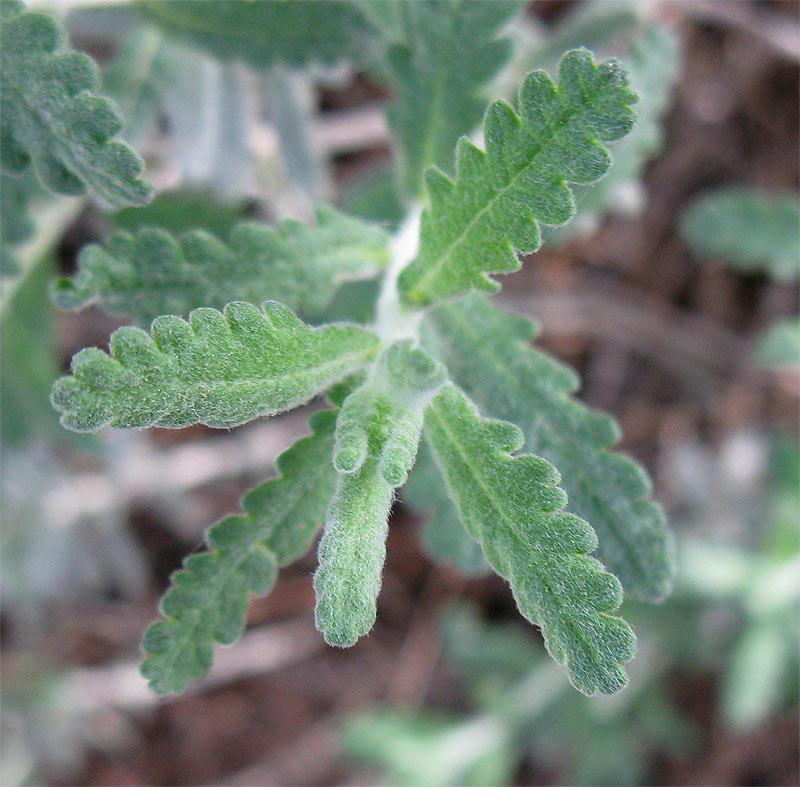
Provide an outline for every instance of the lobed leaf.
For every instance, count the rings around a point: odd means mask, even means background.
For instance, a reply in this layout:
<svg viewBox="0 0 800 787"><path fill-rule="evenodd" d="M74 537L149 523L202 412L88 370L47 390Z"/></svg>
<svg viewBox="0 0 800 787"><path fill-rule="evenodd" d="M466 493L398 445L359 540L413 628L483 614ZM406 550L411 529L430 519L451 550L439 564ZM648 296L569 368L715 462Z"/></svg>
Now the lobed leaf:
<svg viewBox="0 0 800 787"><path fill-rule="evenodd" d="M314 577L314 588L316 593L315 622L328 644L348 648L372 628L376 617L376 601L381 583L381 575L385 557L385 543L388 530L388 517L393 497L393 488L380 474L377 460L370 457L355 472L339 474L335 492L327 515L318 553L319 565Z"/></svg>
<svg viewBox="0 0 800 787"><path fill-rule="evenodd" d="M241 502L245 514L226 517L207 531L208 552L186 558L183 569L172 575L172 585L163 598L160 608L167 619L152 624L144 636L143 647L149 655L140 669L157 693L180 692L193 680L202 677L210 667L213 659L213 643L230 644L240 637L244 627L249 592L264 596L271 589L279 566L294 561L308 549L322 522L335 485L336 474L330 462L336 416L334 409L314 413L310 421L312 434L300 439L277 459L278 476L263 483L246 494Z"/></svg>
<svg viewBox="0 0 800 787"><path fill-rule="evenodd" d="M587 554L597 546L596 534L586 522L561 510L566 503L566 494L558 487L559 475L548 461L532 455L512 456L508 453L520 447L524 436L514 424L482 418L470 400L451 383L443 388L426 412L426 431L466 530L480 542L492 567L509 582L522 615L541 627L549 653L566 666L573 686L585 694L616 692L626 684L626 676L621 664L633 657L636 642L630 627L620 618L607 614L618 607L623 597L618 580Z"/></svg>
<svg viewBox="0 0 800 787"><path fill-rule="evenodd" d="M486 152L481 151L463 137L458 144L455 182L434 167L428 171L426 181L431 204L423 213L419 254L399 277L399 289L409 307L420 307L474 288L495 293L500 286L488 277L488 273L509 272L520 267L514 250L524 253L535 251L541 243L538 224L563 225L575 212L573 197L567 183L589 183L605 175L611 162L608 151L600 143L622 138L633 125L634 116L630 106L637 98L628 88L627 75L615 60L596 65L587 50L572 50L561 60L557 87L543 70L530 73L521 87L517 113L502 100L490 105L485 122Z"/></svg>
<svg viewBox="0 0 800 787"><path fill-rule="evenodd" d="M392 31L400 40L391 46L386 54L388 75L397 92L397 101L387 109L387 116L398 143L403 191L412 199L422 192L424 170L434 164L450 172L454 161L454 147L460 136L473 130L480 123L487 104L481 91L508 60L511 53L511 42L508 38L497 39L497 30L521 8L520 2L500 0L403 0L397 3L380 5L393 7L397 16L397 30Z"/></svg>
<svg viewBox="0 0 800 787"><path fill-rule="evenodd" d="M337 0L215 0L144 0L138 4L151 19L166 31L205 50L216 57L224 60L241 59L256 67L263 67L275 62L286 62L296 66L313 62L335 62L343 58L360 60L369 49L372 30L362 15L351 4Z"/></svg>
<svg viewBox="0 0 800 787"><path fill-rule="evenodd" d="M800 201L797 194L784 193L766 194L750 187L734 186L720 189L702 196L685 211L680 220L680 231L687 243L702 256L725 259L738 269L747 272L766 272L777 280L794 281L800 279Z"/></svg>
<svg viewBox="0 0 800 787"><path fill-rule="evenodd" d="M24 12L22 3L4 0L0 20L0 164L5 173L20 174L31 164L43 184L56 193L75 195L82 193L87 186L111 205L142 204L150 198L151 188L139 178L143 162L128 146L112 139L121 129L122 123L114 104L95 94L100 84L98 68L88 56L68 49L63 25L46 14Z"/></svg>
<svg viewBox="0 0 800 787"><path fill-rule="evenodd" d="M194 309L187 321L175 316L161 316L152 322L152 337L138 327L120 327L111 337L109 355L95 348L84 349L73 357L71 374L55 382L51 397L54 406L62 413L61 424L76 431L95 431L108 424L123 428L138 428L156 425L175 429L199 422L214 427L228 427L298 406L356 370L377 353L378 337L361 327L346 324L309 328L286 307L276 302L265 302L263 311L245 302L232 302L222 312L209 308Z"/></svg>
<svg viewBox="0 0 800 787"><path fill-rule="evenodd" d="M662 599L669 591L675 570L670 540L662 509L649 499L650 483L644 470L627 456L608 450L619 438L618 427L609 416L591 410L570 396L579 384L574 372L529 344L539 329L527 320L504 313L483 296L476 294L440 305L426 316L422 329L422 342L448 367L451 377L486 414L516 423L525 433L525 449L550 461L561 472L561 483L569 498L568 510L588 521L598 534L600 560L620 578L628 594L653 601Z"/></svg>
<svg viewBox="0 0 800 787"><path fill-rule="evenodd" d="M614 146L612 163L608 173L600 182L590 185L577 185L572 188L577 210L575 219L562 228L545 228L543 238L546 243L562 243L572 236L596 227L601 216L608 211L630 211L633 206L630 195L639 191L644 165L660 151L664 143L664 116L668 110L679 75L683 59L680 41L675 32L668 27L654 24L645 28L632 43L629 74L631 87L640 96L636 108L636 123L632 130Z"/></svg>
<svg viewBox="0 0 800 787"><path fill-rule="evenodd" d="M368 458L377 460L379 476L393 488L404 484L414 462L422 431L424 409L444 383L446 378L446 370L424 350L408 339L393 344L382 354L372 369L369 378L345 400L338 417L333 462L335 468L342 473L356 473Z"/></svg>
<svg viewBox="0 0 800 787"><path fill-rule="evenodd" d="M99 300L109 311L135 314L139 322L146 324L161 314L183 314L199 306L221 307L234 299L258 303L268 298L314 314L329 304L341 282L372 277L388 262L388 236L382 229L323 206L317 210L317 225L311 226L285 219L273 227L253 222L242 222L232 230L228 246L204 230L190 230L177 238L162 229L144 227L134 234L120 233L111 237L105 248L92 244L80 252L77 274L73 278L59 280L54 287L54 299L60 308L79 308Z"/></svg>

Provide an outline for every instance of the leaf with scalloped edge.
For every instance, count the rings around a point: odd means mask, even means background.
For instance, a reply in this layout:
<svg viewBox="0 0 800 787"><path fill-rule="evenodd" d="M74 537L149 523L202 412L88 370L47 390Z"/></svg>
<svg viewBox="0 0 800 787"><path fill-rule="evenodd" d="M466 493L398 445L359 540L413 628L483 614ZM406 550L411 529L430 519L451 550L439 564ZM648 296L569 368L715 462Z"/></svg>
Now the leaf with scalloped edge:
<svg viewBox="0 0 800 787"><path fill-rule="evenodd" d="M151 326L152 336L137 327L122 327L112 334L109 355L93 347L74 355L71 374L55 382L50 399L62 414L61 424L76 431L95 431L108 424L122 428L161 427L180 428L196 423L222 428L234 426L264 415L271 415L298 406L360 368L377 354L379 339L373 333L355 325L337 324L311 329L280 303L268 302L259 309L245 302L232 302L222 312L209 308L194 309L187 321L172 315L158 317Z"/></svg>
<svg viewBox="0 0 800 787"><path fill-rule="evenodd" d="M183 569L172 575L172 586L162 599L161 609L166 618L151 625L145 635L142 646L149 655L140 669L157 693L180 692L193 680L202 677L210 667L213 659L213 643L230 644L240 637L244 627L249 593L264 595L272 588L279 566L292 562L307 550L321 525L336 482L336 473L330 462L336 416L335 410L324 410L311 416L312 434L302 438L277 459L278 476L259 485L245 495L241 503L245 514L228 516L208 530L205 538L210 551L187 558Z"/></svg>
<svg viewBox="0 0 800 787"><path fill-rule="evenodd" d="M282 220L274 226L246 221L233 228L227 246L203 229L191 230L176 237L161 229L148 227L139 229L135 235L120 233L111 237L105 248L94 244L82 249L78 259L78 272L73 278L56 281L53 297L60 308L79 308L99 300L108 311L134 314L142 325L163 314L184 314L200 305L220 308L233 299L259 303L268 298L309 313L317 313L329 304L341 282L373 277L389 260L388 236L381 227L350 217L326 206L317 209L317 225L306 225L293 220Z"/></svg>
<svg viewBox="0 0 800 787"><path fill-rule="evenodd" d="M503 312L482 295L472 294L459 300L442 304L427 314L422 327L422 343L447 366L451 377L485 414L515 423L525 433L525 449L552 462L562 475L561 483L569 498L568 510L588 521L599 535L599 557L622 582L627 594L652 601L663 599L669 591L675 569L670 539L662 508L649 499L651 488L645 471L629 457L608 449L619 439L618 427L610 417L590 409L570 396L578 386L578 378L570 369L529 344L539 328L530 321Z"/></svg>
<svg viewBox="0 0 800 787"><path fill-rule="evenodd" d="M152 188L139 178L143 162L126 144L112 139L122 128L122 122L113 103L95 94L100 85L99 71L92 58L67 48L65 32L61 23L46 14L24 12L23 4L4 0L0 20L0 163L5 173L20 174L30 163L43 184L56 193L74 195L82 193L87 186L110 205L143 204L149 200Z"/></svg>
<svg viewBox="0 0 800 787"><path fill-rule="evenodd" d="M610 155L602 144L622 137L633 127L635 94L628 88L627 73L613 60L596 65L588 50L574 50L566 54L560 63L557 87L543 70L528 74L519 92L518 113L502 100L490 105L485 122L486 153L462 137L458 145L455 181L433 166L425 177L431 205L423 213L419 254L400 275L399 288L407 307L420 307L473 288L495 293L500 287L487 274L509 272L520 268L515 252L531 253L541 245L538 223L561 226L575 214L574 200L567 183L588 183L603 177L610 165Z"/></svg>
<svg viewBox="0 0 800 787"><path fill-rule="evenodd" d="M399 145L399 168L404 192L413 199L422 193L424 172L433 163L450 172L454 161L454 147L460 136L471 131L479 125L488 102L481 91L507 61L511 53L511 40L497 37L498 29L521 8L521 2L460 0L403 0L394 4L398 19L398 30L394 31L402 43L395 43L386 51L387 75L397 92L397 100L387 108L387 116Z"/></svg>
<svg viewBox="0 0 800 787"><path fill-rule="evenodd" d="M276 62L304 65L313 62L331 63L344 59L362 60L370 50L373 33L370 23L351 4L336 0L215 0L141 0L138 5L148 17L167 32L202 49L223 60L241 59L255 67L264 67Z"/></svg>
<svg viewBox="0 0 800 787"><path fill-rule="evenodd" d="M481 543L488 560L498 573L509 581L521 614L541 627L549 653L566 666L571 683L584 694L613 693L624 687L627 679L622 664L634 656L636 639L626 621L607 613L616 609L622 601L621 583L605 571L601 563L587 555L597 547L597 536L584 520L561 511L568 499L558 485L560 475L547 460L531 455L510 455L523 444L522 430L510 423L482 418L470 400L455 385L447 384L426 411L425 430L467 531Z"/></svg>

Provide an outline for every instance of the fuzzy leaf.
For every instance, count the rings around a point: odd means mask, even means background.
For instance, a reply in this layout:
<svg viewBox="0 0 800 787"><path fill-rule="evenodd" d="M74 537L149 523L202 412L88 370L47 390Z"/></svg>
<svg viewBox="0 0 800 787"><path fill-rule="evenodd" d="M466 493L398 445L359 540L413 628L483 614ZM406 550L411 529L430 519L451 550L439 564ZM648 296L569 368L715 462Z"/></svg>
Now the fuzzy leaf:
<svg viewBox="0 0 800 787"><path fill-rule="evenodd" d="M335 485L336 473L330 463L336 411L326 410L314 414L310 420L312 434L301 439L277 459L277 467L280 475L259 485L245 495L241 503L246 513L227 517L208 530L206 538L210 551L187 558L182 570L172 575L172 587L163 598L161 608L167 619L151 625L145 635L143 647L150 654L142 666L142 672L157 693L180 692L193 680L202 677L212 664L213 643L230 644L240 637L244 627L249 593L264 595L272 588L279 565L293 562L308 549L322 522Z"/></svg>
<svg viewBox="0 0 800 787"><path fill-rule="evenodd" d="M521 8L520 2L498 0L402 0L394 4L383 4L396 8L401 28L397 32L402 42L392 45L387 52L388 76L397 91L397 100L387 111L388 120L399 143L400 165L405 193L414 199L422 191L424 171L432 164L452 172L455 144L460 136L471 131L479 125L487 104L481 91L508 59L511 52L510 39L496 39L497 30Z"/></svg>
<svg viewBox="0 0 800 787"><path fill-rule="evenodd" d="M439 563L451 564L467 575L478 575L486 573L490 568L477 541L467 534L459 518L458 512L449 495L443 479L426 442L421 441L416 461L407 483L402 490L401 499L404 504L420 514L427 514L428 518L421 535L422 546L429 557Z"/></svg>
<svg viewBox="0 0 800 787"><path fill-rule="evenodd" d="M636 124L630 133L618 142L613 148L613 161L607 176L598 183L590 185L577 185L572 188L577 208L575 220L560 228L544 228L543 238L547 244L564 242L575 234L596 228L600 218L606 211L631 212L633 205L629 195L638 191L645 163L661 150L664 142L664 116L670 104L683 60L680 41L675 32L662 25L653 25L646 28L632 43L630 62L630 84L640 98L636 108Z"/></svg>
<svg viewBox="0 0 800 787"><path fill-rule="evenodd" d="M220 308L233 299L259 303L268 298L308 312L319 312L330 302L342 281L372 277L388 260L388 237L382 229L327 208L318 208L316 226L308 226L292 220L283 220L273 227L253 222L240 223L231 233L228 246L203 230L190 230L177 238L158 228L140 228L135 236L124 232L111 237L105 248L91 244L80 253L78 275L55 283L54 299L60 308L79 308L99 299L109 311L134 314L142 325L163 314L183 314L202 305Z"/></svg>
<svg viewBox="0 0 800 787"><path fill-rule="evenodd" d="M623 597L618 580L587 554L597 546L596 534L586 522L561 510L566 503L566 494L558 487L559 474L546 460L532 455L512 456L508 453L522 446L524 436L516 426L507 422L484 419L464 394L451 384L444 387L426 412L426 431L466 529L480 542L492 567L510 583L522 615L541 627L550 655L565 664L573 685L584 694L613 693L625 686L626 676L621 664L634 656L635 637L623 619L606 614L619 606Z"/></svg>
<svg viewBox="0 0 800 787"><path fill-rule="evenodd" d="M574 372L529 344L539 329L527 320L506 314L492 305L484 296L475 294L458 301L442 304L425 317L422 332L424 344L447 366L452 378L487 415L516 423L525 433L525 449L548 460L558 468L569 500L568 510L588 521L599 535L599 558L620 579L628 594L653 601L668 594L674 572L671 545L662 509L650 500L650 483L644 470L628 457L608 449L619 437L618 427L610 417L591 410L570 396L579 385Z"/></svg>
<svg viewBox="0 0 800 787"><path fill-rule="evenodd" d="M381 584L381 576L385 555L385 542L388 530L388 517L394 490L380 475L376 458L369 457L354 473L340 473L319 546L319 565L314 577L314 586L317 598L315 613L316 626L330 645L345 647L353 646L358 638L372 628L376 615L376 600Z"/></svg>
<svg viewBox="0 0 800 787"><path fill-rule="evenodd" d="M521 87L517 113L502 100L491 105L485 119L486 152L481 151L464 138L459 141L455 182L434 167L428 171L426 181L431 203L423 215L419 256L400 274L399 287L407 305L419 307L473 288L493 292L500 288L487 274L517 270L520 264L514 252L530 253L540 246L539 224L563 225L576 211L568 183L589 183L605 175L611 162L608 151L599 143L619 139L632 128L634 116L630 106L637 98L628 88L627 75L615 60L596 66L588 50L574 50L566 54L560 63L557 87L543 70L530 73Z"/></svg>
<svg viewBox="0 0 800 787"><path fill-rule="evenodd" d="M139 178L143 163L128 146L111 138L121 130L122 122L114 105L106 99L95 95L100 83L98 68L89 56L67 49L64 27L49 15L25 12L23 4L3 0L0 39L0 84L2 111L0 125L1 165L6 173L19 174L31 163L43 185L58 193L74 195L82 193L86 185L111 205L142 204L150 198L151 187Z"/></svg>
<svg viewBox="0 0 800 787"><path fill-rule="evenodd" d="M277 61L300 66L309 62L335 62L343 58L360 59L368 49L371 30L363 16L350 4L336 0L217 0L145 0L138 4L149 17L166 31L205 50L222 60L241 59L256 67L263 67Z"/></svg>
<svg viewBox="0 0 800 787"><path fill-rule="evenodd" d="M377 460L379 476L393 488L404 484L415 459L423 425L423 411L446 380L446 370L424 350L415 346L409 339L392 344L379 358L366 382L345 400L338 417L333 462L336 469L343 473L356 473L368 458Z"/></svg>
<svg viewBox="0 0 800 787"><path fill-rule="evenodd" d="M227 305L222 313L212 308L195 309L187 321L170 315L157 318L152 325L152 337L137 327L120 327L111 337L109 355L95 348L84 349L73 357L72 376L61 377L54 385L51 398L55 408L62 412L61 424L76 431L95 431L108 424L123 428L138 428L156 425L174 429L197 423L226 428L297 406L356 370L377 353L378 338L369 331L353 325L331 325L313 329L304 324L285 306L271 301L264 304L263 311L248 303L236 302Z"/></svg>
<svg viewBox="0 0 800 787"><path fill-rule="evenodd" d="M722 189L702 196L689 207L681 217L680 232L688 244L702 256L726 259L737 269L747 272L766 272L777 280L796 281L800 276L800 200L797 194L765 194L749 187L737 186Z"/></svg>

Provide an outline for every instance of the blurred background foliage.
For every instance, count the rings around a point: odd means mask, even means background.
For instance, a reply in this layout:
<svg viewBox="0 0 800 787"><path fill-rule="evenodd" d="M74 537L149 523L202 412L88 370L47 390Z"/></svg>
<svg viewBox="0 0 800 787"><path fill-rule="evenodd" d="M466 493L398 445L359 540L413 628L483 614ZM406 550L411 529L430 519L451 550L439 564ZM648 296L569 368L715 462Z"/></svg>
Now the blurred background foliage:
<svg viewBox="0 0 800 787"><path fill-rule="evenodd" d="M613 413L623 423L623 448L648 464L676 535L680 572L674 595L659 607L626 604L641 644L629 687L617 697L588 699L575 693L546 657L539 637L517 615L505 584L482 573L482 559L454 526L452 508L421 482L402 491L393 517L379 624L348 653L325 648L313 629L312 554L283 573L272 595L251 605L248 634L237 649L223 652L213 673L186 696L156 701L137 674L138 641L172 570L218 516L236 509L239 493L271 472L275 456L303 431L304 413L224 433L202 428L77 436L60 429L48 402L49 386L77 348L104 343L121 320L97 309L57 314L47 294L52 278L73 272L78 249L120 230L156 225L175 232L199 226L225 239L238 219L312 218L314 205L324 201L392 227L404 217L384 110L394 91L380 65L381 35L394 24L386 3L321 4L350 18L345 35L311 15L302 27L283 26L284 40L264 37L258 2L241 28L205 35L187 34L185 14L225 13L230 5L159 1L134 4L54 3L42 7L64 18L73 46L94 55L103 68L105 88L127 119L123 137L142 153L159 195L148 206L111 212L90 199L51 196L29 178L0 181L2 524L2 784L401 784L405 785L604 784L794 784L798 775L798 612L800 608L800 472L798 450L800 229L798 225L798 83L800 6L793 2L529 2L506 31L515 44L509 65L485 92L510 98L522 75L535 68L553 69L564 50L581 44L626 62L640 96L637 129L616 146L614 167L602 184L578 193L578 216L503 285L504 306L542 321L544 347L582 371L584 400ZM368 318L374 281L343 286L325 319Z"/></svg>

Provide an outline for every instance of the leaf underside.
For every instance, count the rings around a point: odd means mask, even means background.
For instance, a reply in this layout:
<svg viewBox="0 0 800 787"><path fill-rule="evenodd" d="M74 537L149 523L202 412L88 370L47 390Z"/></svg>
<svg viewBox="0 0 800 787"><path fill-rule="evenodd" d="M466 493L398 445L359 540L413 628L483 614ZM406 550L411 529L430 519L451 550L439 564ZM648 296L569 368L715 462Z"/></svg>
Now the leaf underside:
<svg viewBox="0 0 800 787"><path fill-rule="evenodd" d="M45 14L25 13L23 4L4 0L2 7L0 41L0 163L5 174L20 175L30 164L42 183L53 192L70 195L82 194L87 186L110 205L143 204L149 200L152 188L139 178L142 167L141 159L126 144L112 139L122 128L122 122L115 107L110 101L95 94L100 85L99 70L90 57L67 48L65 32L60 22Z"/></svg>
<svg viewBox="0 0 800 787"><path fill-rule="evenodd" d="M454 149L459 136L469 132L479 125L487 104L480 91L508 60L511 52L510 39L496 39L497 30L521 8L520 2L475 2L467 0L407 0L397 4L400 43L392 44L387 53L388 75L397 92L397 101L387 109L387 118L399 144L403 191L412 199L421 193L425 169L434 164L450 172L454 162Z"/></svg>
<svg viewBox="0 0 800 787"><path fill-rule="evenodd" d="M330 63L345 58L360 60L369 49L372 32L362 15L351 4L337 0L259 0L248 2L241 0L147 0L138 3L148 16L166 31L191 43L224 60L241 59L256 67L264 67L278 61L300 66L312 62Z"/></svg>
<svg viewBox="0 0 800 787"><path fill-rule="evenodd" d="M395 488L404 483L415 460L422 430L424 409L446 380L445 369L426 352L408 339L393 344L381 355L363 383L349 394L343 403L337 419L333 463L339 475L319 549L319 566L313 583L317 592L316 623L328 643L339 646L350 646L374 624L384 558L389 513Z"/></svg>
<svg viewBox="0 0 800 787"><path fill-rule="evenodd" d="M376 600L381 584L381 574L385 558L388 517L392 502L394 489L379 473L377 460L370 457L354 473L339 473L335 491L325 519L325 525L318 552L319 563L313 582L316 595L315 624L329 645L349 647L372 628L376 617Z"/></svg>
<svg viewBox="0 0 800 787"><path fill-rule="evenodd" d="M523 442L522 432L511 423L482 419L472 402L451 383L443 388L426 412L425 430L466 530L480 543L494 570L509 581L521 614L541 627L549 653L566 666L573 685L584 694L613 693L624 687L627 678L621 664L634 656L636 638L623 619L607 614L618 607L623 597L619 581L588 555L597 545L596 535L585 521L561 511L567 498L558 486L559 474L546 460L530 455L510 456Z"/></svg>
<svg viewBox="0 0 800 787"><path fill-rule="evenodd" d="M183 569L172 575L172 586L162 600L161 609L166 618L151 625L145 635L142 646L149 655L140 669L157 693L180 692L193 680L202 677L212 664L214 642L230 644L240 637L244 627L249 593L264 595L272 588L279 566L292 562L306 552L321 525L335 485L336 473L330 462L336 416L335 410L324 410L311 416L312 434L299 440L276 460L279 476L263 483L246 494L241 502L245 514L227 517L208 530L206 540L210 551L186 558Z"/></svg>
<svg viewBox="0 0 800 787"><path fill-rule="evenodd" d="M393 487L403 485L414 462L421 435L424 409L446 380L446 370L423 349L415 346L411 340L403 340L393 344L380 356L367 380L345 400L338 417L333 462L338 472L349 473L356 472L368 457L376 459L380 476Z"/></svg>
<svg viewBox="0 0 800 787"><path fill-rule="evenodd" d="M543 70L530 73L521 87L517 113L502 100L490 105L485 122L486 153L462 137L458 144L455 182L433 167L425 177L431 205L423 213L419 256L399 276L400 293L408 306L419 307L473 288L495 293L500 286L486 275L514 271L520 266L515 252L530 253L540 246L539 224L562 225L575 213L573 197L567 183L591 183L606 174L610 164L609 152L600 143L622 138L633 126L635 94L627 88L627 75L615 60L596 65L587 50L572 50L561 60L557 87Z"/></svg>
<svg viewBox="0 0 800 787"><path fill-rule="evenodd" d="M652 490L645 471L627 456L608 450L619 438L618 425L607 415L591 410L570 396L578 386L578 379L571 370L529 344L538 331L535 324L497 309L486 297L475 293L460 300L442 304L427 315L422 327L422 342L447 366L452 380L466 392L483 413L517 424L525 434L525 450L545 458L559 469L569 501L568 510L588 521L599 535L599 558L622 582L627 594L652 601L661 600L669 591L675 570L671 546L662 508L648 499Z"/></svg>
<svg viewBox="0 0 800 787"><path fill-rule="evenodd" d="M377 353L378 337L361 327L346 324L309 328L284 305L268 301L261 310L247 302L228 303L223 312L208 308L194 309L187 321L172 315L159 317L152 323L151 335L137 327L122 327L113 333L110 343L110 356L96 348L82 350L73 357L71 376L62 377L54 384L51 398L55 408L62 412L61 424L76 431L95 431L106 425L129 429L157 425L175 429L198 423L220 428L234 426L264 415L271 415L302 404L359 368Z"/></svg>
<svg viewBox="0 0 800 787"><path fill-rule="evenodd" d="M293 309L316 314L329 304L341 282L372 277L388 262L388 236L381 228L347 216L325 206L317 210L317 225L309 226L293 220L281 220L274 227L253 222L240 223L232 232L227 246L203 229L185 232L177 239L166 231L150 227L139 229L136 235L121 233L112 236L105 248L92 244L80 252L76 276L58 281L54 290L55 303L61 308L79 308L99 300L108 311L133 314L142 325L163 314L185 314L201 305L220 308L234 299L257 303L271 298Z"/></svg>

